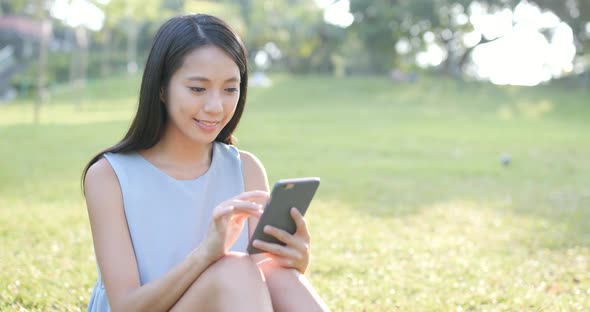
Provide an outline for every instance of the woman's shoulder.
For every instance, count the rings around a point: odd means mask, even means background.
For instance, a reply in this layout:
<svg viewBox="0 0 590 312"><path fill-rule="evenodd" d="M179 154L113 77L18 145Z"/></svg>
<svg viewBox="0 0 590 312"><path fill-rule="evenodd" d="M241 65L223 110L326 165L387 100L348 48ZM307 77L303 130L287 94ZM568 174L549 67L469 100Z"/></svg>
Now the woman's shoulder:
<svg viewBox="0 0 590 312"><path fill-rule="evenodd" d="M86 180L90 180L103 179L109 176L114 176L114 172L113 168L108 160L103 156L88 168L86 175Z"/></svg>
<svg viewBox="0 0 590 312"><path fill-rule="evenodd" d="M239 155L242 161L243 162L248 164L246 165L257 167L263 167L262 163L258 157L252 153L244 150L238 150Z"/></svg>
<svg viewBox="0 0 590 312"><path fill-rule="evenodd" d="M238 150L242 164L242 168L246 190L253 190L268 189L267 178L266 171L260 159L253 154L247 151L242 150Z"/></svg>
<svg viewBox="0 0 590 312"><path fill-rule="evenodd" d="M242 150L238 150L239 156L242 162L242 166L244 167L244 170L255 171L260 171L260 170L264 171L264 167L262 163L259 158L252 153L247 151Z"/></svg>
<svg viewBox="0 0 590 312"><path fill-rule="evenodd" d="M221 153L222 157L239 159L244 167L252 168L253 169L260 168L264 169L260 160L253 154L247 151L241 150L236 147L236 146L219 142L215 142L215 151Z"/></svg>
<svg viewBox="0 0 590 312"><path fill-rule="evenodd" d="M131 161L136 161L135 153L125 153L107 152L102 154L98 161L97 161L91 166L90 166L88 171L94 171L98 174L109 174L116 175L120 169L120 167L124 167L128 163Z"/></svg>
<svg viewBox="0 0 590 312"><path fill-rule="evenodd" d="M137 166L138 160L138 154L134 152L119 153L117 152L108 152L101 155L97 161L89 167L84 180L86 189L86 184L95 184L98 188L102 184L119 184L119 182L127 176L129 167Z"/></svg>
<svg viewBox="0 0 590 312"><path fill-rule="evenodd" d="M84 188L86 192L98 189L102 189L106 185L114 184L111 182L117 182L117 178L114 170L111 164L105 157L101 157L101 158L89 167L84 179Z"/></svg>

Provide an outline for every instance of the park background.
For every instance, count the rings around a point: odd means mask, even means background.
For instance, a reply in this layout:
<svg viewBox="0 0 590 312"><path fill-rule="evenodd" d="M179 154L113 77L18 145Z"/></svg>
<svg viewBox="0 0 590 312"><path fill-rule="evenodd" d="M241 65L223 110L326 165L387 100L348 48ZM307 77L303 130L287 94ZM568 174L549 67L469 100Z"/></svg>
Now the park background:
<svg viewBox="0 0 590 312"><path fill-rule="evenodd" d="M140 77L153 35L164 20L178 14L201 12L221 16L240 33L250 53L250 89L245 113L237 132L238 147L256 154L266 166L271 184L285 177L320 176L323 182L307 216L312 234L313 261L307 275L333 311L590 311L590 0L511 0L235 0L199 1L177 0L1 0L0 5L0 311L84 311L96 278L96 265L80 180L83 167L94 154L122 139L136 108Z"/></svg>

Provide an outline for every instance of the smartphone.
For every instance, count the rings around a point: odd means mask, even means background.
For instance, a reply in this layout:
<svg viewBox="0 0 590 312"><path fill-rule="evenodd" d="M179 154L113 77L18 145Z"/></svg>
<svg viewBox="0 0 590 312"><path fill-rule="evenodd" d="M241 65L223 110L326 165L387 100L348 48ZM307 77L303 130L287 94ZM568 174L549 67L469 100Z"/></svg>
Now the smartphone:
<svg viewBox="0 0 590 312"><path fill-rule="evenodd" d="M249 243L247 250L249 254L253 254L265 252L254 247L251 243L257 239L272 243L286 245L273 236L263 233L264 226L269 225L279 228L294 235L296 229L296 225L289 211L293 207L297 208L302 215L305 215L311 201L319 186L320 180L318 177L307 177L309 178L286 179L280 180L275 184L271 193L271 197L267 204Z"/></svg>

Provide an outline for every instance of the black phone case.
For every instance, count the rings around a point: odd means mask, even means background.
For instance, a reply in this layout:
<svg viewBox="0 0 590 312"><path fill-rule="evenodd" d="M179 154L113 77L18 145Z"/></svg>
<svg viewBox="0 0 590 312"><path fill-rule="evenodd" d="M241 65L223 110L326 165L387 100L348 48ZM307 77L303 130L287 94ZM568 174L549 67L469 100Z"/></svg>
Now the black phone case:
<svg viewBox="0 0 590 312"><path fill-rule="evenodd" d="M320 178L304 178L280 180L274 186L271 194L271 198L267 204L249 243L247 250L249 254L253 254L265 252L256 248L252 245L253 240L259 239L267 242L286 245L274 237L264 233L263 229L265 225L270 225L284 230L292 234L296 232L296 226L294 221L290 214L291 207L296 207L304 216L316 191L319 186Z"/></svg>

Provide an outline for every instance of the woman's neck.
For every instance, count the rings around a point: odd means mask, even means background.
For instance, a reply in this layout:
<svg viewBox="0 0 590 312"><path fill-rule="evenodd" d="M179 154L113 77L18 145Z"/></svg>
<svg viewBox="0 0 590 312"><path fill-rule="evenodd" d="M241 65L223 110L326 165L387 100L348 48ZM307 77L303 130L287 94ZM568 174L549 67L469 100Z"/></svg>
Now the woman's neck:
<svg viewBox="0 0 590 312"><path fill-rule="evenodd" d="M156 163L166 167L177 167L186 168L208 166L211 162L213 142L204 144L196 142L192 140L176 129L172 127L168 127L161 138L156 145L149 149L141 152L142 155Z"/></svg>

